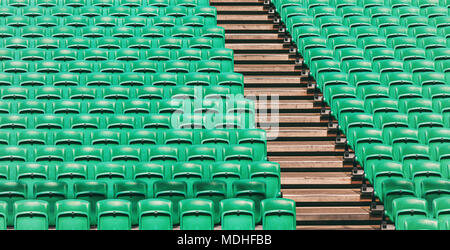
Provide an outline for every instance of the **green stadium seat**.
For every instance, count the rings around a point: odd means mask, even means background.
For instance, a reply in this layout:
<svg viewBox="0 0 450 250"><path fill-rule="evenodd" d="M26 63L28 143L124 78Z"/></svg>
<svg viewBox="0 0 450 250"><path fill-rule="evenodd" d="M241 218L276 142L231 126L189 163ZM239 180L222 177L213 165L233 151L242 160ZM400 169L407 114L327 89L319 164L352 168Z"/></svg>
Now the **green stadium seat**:
<svg viewBox="0 0 450 250"><path fill-rule="evenodd" d="M450 200L449 197L439 197L441 198L437 198L432 201L432 212L433 217L437 219L439 223L446 223L448 222L450 203L449 205Z"/></svg>
<svg viewBox="0 0 450 250"><path fill-rule="evenodd" d="M131 202L126 200L116 199L108 199L97 202L97 219L98 223L97 230L131 230Z"/></svg>
<svg viewBox="0 0 450 250"><path fill-rule="evenodd" d="M15 219L14 212L14 203L17 201L24 200L28 198L27 191L27 186L25 183L17 181L1 181L0 184L0 200L3 201L7 202L7 209L8 207L7 216L7 225L9 226L13 226L14 224Z"/></svg>
<svg viewBox="0 0 450 250"><path fill-rule="evenodd" d="M48 212L49 206L48 202L40 200L22 200L14 202L14 230L47 230L49 226L48 221Z"/></svg>
<svg viewBox="0 0 450 250"><path fill-rule="evenodd" d="M89 202L91 210L90 211L91 216L90 217L90 226L97 225L97 220L96 211L96 205L98 201L107 199L108 197L107 188L107 184L103 182L91 181L80 181L74 183L74 198L78 200L85 200Z"/></svg>
<svg viewBox="0 0 450 250"><path fill-rule="evenodd" d="M60 200L55 203L56 226L56 230L90 230L90 217L93 216L91 213L90 203L86 201L74 199L68 199L64 200Z"/></svg>
<svg viewBox="0 0 450 250"><path fill-rule="evenodd" d="M266 198L266 184L260 181L246 180L239 180L234 182L233 183L233 197L237 198L241 198L253 200L255 203L255 223L261 223L261 214L260 205L261 201Z"/></svg>
<svg viewBox="0 0 450 250"><path fill-rule="evenodd" d="M423 218L418 218L410 217L412 218L405 219L402 229L403 228L406 230L438 230L438 224L436 220L435 219Z"/></svg>
<svg viewBox="0 0 450 250"><path fill-rule="evenodd" d="M388 217L392 218L392 202L396 199L403 197L414 197L415 195L413 182L409 180L401 178L391 178L384 180L381 184L381 188L379 193L380 200L384 201L385 207L385 213Z"/></svg>
<svg viewBox="0 0 450 250"><path fill-rule="evenodd" d="M154 198L165 199L172 201L173 206L172 219L173 224L175 225L180 223L179 218L180 213L179 212L179 201L188 198L187 193L187 184L182 181L156 181L154 184Z"/></svg>
<svg viewBox="0 0 450 250"><path fill-rule="evenodd" d="M396 230L405 230L404 226L406 221L414 219L427 219L428 217L427 201L423 199L417 198L405 197L392 200L393 217L396 226Z"/></svg>
<svg viewBox="0 0 450 250"><path fill-rule="evenodd" d="M180 230L214 230L214 206L212 200L200 199L196 199L187 199L179 201L180 217Z"/></svg>
<svg viewBox="0 0 450 250"><path fill-rule="evenodd" d="M279 198L273 198L271 199L266 199L261 202L262 224L264 230L296 230L296 206L294 201L289 199Z"/></svg>
<svg viewBox="0 0 450 250"><path fill-rule="evenodd" d="M226 199L227 195L227 184L222 181L196 181L193 185L193 197L196 198L205 199L209 200L213 202L214 210L214 224L220 223L220 201Z"/></svg>
<svg viewBox="0 0 450 250"><path fill-rule="evenodd" d="M172 202L168 200L164 199L146 199L138 202L137 207L137 211L139 218L139 230L171 230L173 227L172 218L173 214L172 209Z"/></svg>
<svg viewBox="0 0 450 250"><path fill-rule="evenodd" d="M7 228L7 224L8 210L7 205L8 207L8 203L4 201L1 201L0 204L0 230L6 230Z"/></svg>
<svg viewBox="0 0 450 250"><path fill-rule="evenodd" d="M255 203L253 200L238 198L232 198L220 201L221 221L221 230L255 230L255 217L254 213L255 209Z"/></svg>
<svg viewBox="0 0 450 250"><path fill-rule="evenodd" d="M448 197L450 193L450 182L449 180L440 178L441 179L435 178L429 178L422 180L420 183L420 188L419 186L420 193L417 194L418 197L424 198L428 203L429 209L431 212L432 201L437 198L442 197Z"/></svg>
<svg viewBox="0 0 450 250"><path fill-rule="evenodd" d="M48 202L48 209L47 213L48 225L53 226L55 225L56 216L55 207L55 203L62 200L66 199L68 195L67 192L67 184L62 182L50 181L43 182L39 182L34 184L33 198L38 200L42 200Z"/></svg>
<svg viewBox="0 0 450 250"><path fill-rule="evenodd" d="M137 203L141 200L147 199L147 193L146 186L144 183L136 181L123 181L114 183L114 199L120 199L127 200L131 202L131 225L138 225L139 221L137 210Z"/></svg>

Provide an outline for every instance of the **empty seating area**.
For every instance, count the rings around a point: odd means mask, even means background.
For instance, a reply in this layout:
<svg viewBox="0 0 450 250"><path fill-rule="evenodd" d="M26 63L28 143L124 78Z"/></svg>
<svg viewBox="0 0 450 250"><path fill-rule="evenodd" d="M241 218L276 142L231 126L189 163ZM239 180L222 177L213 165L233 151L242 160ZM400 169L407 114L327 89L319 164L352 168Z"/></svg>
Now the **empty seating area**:
<svg viewBox="0 0 450 250"><path fill-rule="evenodd" d="M279 163L267 161L267 133L255 126L255 105L252 100L244 98L244 80L242 75L234 72L234 51L225 47L225 30L217 24L217 10L204 0L5 0L0 6L0 229L37 230L55 229L60 230L131 230L168 230L178 228L184 230L253 230L258 227L269 230L291 230L296 228L296 205L293 200L282 198Z"/></svg>
<svg viewBox="0 0 450 250"><path fill-rule="evenodd" d="M347 136L347 145L355 151L355 159L364 169L364 180L374 187L374 196L384 203L384 213L400 230L417 229L449 229L450 189L450 108L450 8L448 1L431 0L407 0L403 1L389 0L278 0L272 2L303 59L303 63L309 67L311 76L315 79L317 89L323 93L323 99L331 108L331 113L339 124L339 131Z"/></svg>

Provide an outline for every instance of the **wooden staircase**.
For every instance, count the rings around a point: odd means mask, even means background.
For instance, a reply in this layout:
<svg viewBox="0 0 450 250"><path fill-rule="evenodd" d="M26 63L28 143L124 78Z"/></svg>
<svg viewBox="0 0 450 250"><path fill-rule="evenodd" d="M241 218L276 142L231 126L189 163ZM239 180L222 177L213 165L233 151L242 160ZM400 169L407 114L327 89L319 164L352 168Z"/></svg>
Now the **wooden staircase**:
<svg viewBox="0 0 450 250"><path fill-rule="evenodd" d="M226 47L234 50L235 71L244 74L245 96L256 101L257 115L257 126L268 131L268 160L281 163L281 181L283 197L295 200L297 205L297 229L380 229L381 216L372 215L370 211L371 197L361 196L361 179L352 174L353 162L344 160L345 147L337 138L336 130L329 126L330 120L327 110L330 110L320 100L321 94L314 91L314 80L308 77L309 69L303 66L301 56L296 56L295 47L284 33L279 32L280 25L275 21L274 15L269 13L268 1L258 0L211 0L210 4L218 9L218 25L226 28Z"/></svg>

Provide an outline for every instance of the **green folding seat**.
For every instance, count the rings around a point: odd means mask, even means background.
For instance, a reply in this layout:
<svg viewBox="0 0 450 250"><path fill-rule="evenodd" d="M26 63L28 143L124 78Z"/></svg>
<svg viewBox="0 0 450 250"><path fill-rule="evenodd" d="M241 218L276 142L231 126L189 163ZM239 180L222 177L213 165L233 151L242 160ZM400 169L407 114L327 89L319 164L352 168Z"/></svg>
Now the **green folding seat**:
<svg viewBox="0 0 450 250"><path fill-rule="evenodd" d="M352 147L356 151L358 146L368 143L368 144L373 143L383 143L382 130L373 128L361 127L353 127L348 130L347 138L347 142L350 147Z"/></svg>
<svg viewBox="0 0 450 250"><path fill-rule="evenodd" d="M429 23L437 28L446 27L448 27L450 24L450 17L446 15L442 15L444 16L437 16L429 20Z"/></svg>
<svg viewBox="0 0 450 250"><path fill-rule="evenodd" d="M165 8L164 9L164 15L168 16L179 17L187 16L188 14L188 8L184 6L180 6L172 5Z"/></svg>
<svg viewBox="0 0 450 250"><path fill-rule="evenodd" d="M412 217L404 220L403 225L401 228L404 230L438 230L438 224L437 220L428 218L418 218Z"/></svg>
<svg viewBox="0 0 450 250"><path fill-rule="evenodd" d="M89 202L90 206L90 226L97 225L97 217L95 216L96 212L96 205L98 201L107 199L107 185L105 182L91 181L80 181L74 183L74 198L78 200L84 200Z"/></svg>
<svg viewBox="0 0 450 250"><path fill-rule="evenodd" d="M289 199L281 198L269 198L271 199L266 199L261 202L262 224L264 230L296 230L296 205L294 201Z"/></svg>
<svg viewBox="0 0 450 250"><path fill-rule="evenodd" d="M433 61L428 60L424 59L425 60L419 59L418 60L414 60L406 61L405 64L405 70L406 70L413 73L420 72L433 72L435 69L435 65Z"/></svg>
<svg viewBox="0 0 450 250"><path fill-rule="evenodd" d="M0 184L0 200L5 202L8 204L7 207L8 208L7 215L7 225L9 226L13 226L14 224L14 204L16 201L23 200L27 199L28 195L27 194L27 187L26 183L19 181L1 181Z"/></svg>
<svg viewBox="0 0 450 250"><path fill-rule="evenodd" d="M442 60L446 60L450 59L450 50L449 48L433 46L432 48L428 48L426 51L427 56L430 60L435 61ZM440 44L443 45L445 44Z"/></svg>
<svg viewBox="0 0 450 250"><path fill-rule="evenodd" d="M195 7L200 6L207 5L207 2L203 2L195 0L175 0L174 4L178 6Z"/></svg>
<svg viewBox="0 0 450 250"><path fill-rule="evenodd" d="M33 185L38 182L44 181L48 179L49 179L49 173L48 166L46 165L35 163L26 163L22 165L18 165L16 171L16 177L18 181L25 183L28 187L27 197L33 197Z"/></svg>
<svg viewBox="0 0 450 250"><path fill-rule="evenodd" d="M422 98L422 88L418 86L415 86L407 84L405 85L391 85L390 89L389 90L389 94L392 98L401 100L402 99L407 99Z"/></svg>
<svg viewBox="0 0 450 250"><path fill-rule="evenodd" d="M341 62L345 60L363 60L364 58L364 50L363 50L359 48L343 48L341 49L333 51L335 52L336 59L340 60Z"/></svg>
<svg viewBox="0 0 450 250"><path fill-rule="evenodd" d="M427 26L417 26L408 29L409 33L410 36L415 38L417 39L425 37L433 37L437 35L437 30L435 27Z"/></svg>
<svg viewBox="0 0 450 250"><path fill-rule="evenodd" d="M255 230L255 203L253 200L242 198L232 198L220 201L221 225L221 230Z"/></svg>
<svg viewBox="0 0 450 250"><path fill-rule="evenodd" d="M154 184L154 198L166 199L172 201L173 206L172 217L172 221L174 225L179 224L179 201L187 198L187 186L185 182L181 181L156 181Z"/></svg>
<svg viewBox="0 0 450 250"><path fill-rule="evenodd" d="M215 181L223 181L226 183L227 187L227 197L232 199L233 195L233 191L232 186L233 182L242 178L245 178L242 175L241 165L235 162L219 162L212 165L211 164L210 171L210 178Z"/></svg>
<svg viewBox="0 0 450 250"><path fill-rule="evenodd" d="M423 198L428 201L428 207L429 211L431 211L433 202L432 201L438 198L443 197L449 197L450 195L450 182L448 179L438 178L426 178L419 183L420 187L417 189L421 191L417 195L418 197Z"/></svg>
<svg viewBox="0 0 450 250"><path fill-rule="evenodd" d="M260 181L246 180L238 180L233 182L233 197L237 198L241 198L253 200L255 203L255 223L260 223L261 219L261 214L260 205L261 201L266 198L266 184Z"/></svg>
<svg viewBox="0 0 450 250"><path fill-rule="evenodd" d="M9 60L13 60L15 56L15 54L14 50L10 49L9 49L4 48L0 49L0 60L3 61ZM7 78L5 76L9 74L3 74L1 75L5 77L1 77L3 78ZM11 85L13 84L9 84L7 85Z"/></svg>
<svg viewBox="0 0 450 250"><path fill-rule="evenodd" d="M422 98L416 98L412 99L403 99L399 101L399 103L400 111L404 113L408 114L416 112L432 112L432 104L431 100Z"/></svg>
<svg viewBox="0 0 450 250"><path fill-rule="evenodd" d="M48 218L48 224L51 226L55 225L56 214L55 213L55 203L58 201L63 200L67 198L67 184L62 182L50 181L45 181L43 182L38 182L34 184L33 197L34 199L47 201L49 206L48 205L48 210L47 214Z"/></svg>
<svg viewBox="0 0 450 250"><path fill-rule="evenodd" d="M428 144L431 148L439 146L441 146L445 143L446 143L450 142L450 129L448 128L431 127L421 130L419 134L420 141L424 144Z"/></svg>
<svg viewBox="0 0 450 250"><path fill-rule="evenodd" d="M97 217L98 223L97 230L131 230L131 202L126 200L118 199L108 199L97 202Z"/></svg>
<svg viewBox="0 0 450 250"><path fill-rule="evenodd" d="M343 19L343 24L347 26L349 27L347 28L352 28L360 26L370 26L371 24L371 18L370 18L367 16L358 15L354 15L352 16L348 16Z"/></svg>
<svg viewBox="0 0 450 250"><path fill-rule="evenodd" d="M372 70L372 64L370 61L364 60L349 60L347 61L343 61L341 64L341 70L350 74L356 72L371 72ZM377 64L373 65L376 66L376 65Z"/></svg>
<svg viewBox="0 0 450 250"><path fill-rule="evenodd" d="M8 209L8 207L7 209L8 203L4 201L0 201L0 230L6 230L7 228L7 227Z"/></svg>
<svg viewBox="0 0 450 250"><path fill-rule="evenodd" d="M293 7L300 7L302 6L301 2L294 0L281 0L279 1L274 1L273 3L278 11L283 11L288 8Z"/></svg>
<svg viewBox="0 0 450 250"><path fill-rule="evenodd" d="M28 73L21 74L18 80L19 80L19 84L22 86L42 86L46 84L47 80L46 75L42 73L30 73L32 72Z"/></svg>
<svg viewBox="0 0 450 250"><path fill-rule="evenodd" d="M363 8L360 6L354 5L350 5L352 6L344 6L338 9L336 13L344 18L352 16L360 16L364 15L364 8Z"/></svg>
<svg viewBox="0 0 450 250"><path fill-rule="evenodd" d="M416 39L412 37L406 36L396 36L387 40L388 43L389 44L387 45L396 50L399 49L408 48L412 48L416 47Z"/></svg>
<svg viewBox="0 0 450 250"><path fill-rule="evenodd" d="M223 73L217 74L216 84L220 86L226 86L231 88L231 93L243 93L244 85L244 79L242 74L238 73L230 72L225 72L227 73Z"/></svg>
<svg viewBox="0 0 450 250"><path fill-rule="evenodd" d="M126 179L126 172L125 165L118 163L111 163L103 162L105 163L101 163L94 165L94 179L108 184L108 197L113 197L114 187L114 183ZM89 152L84 153L88 156L92 154Z"/></svg>
<svg viewBox="0 0 450 250"><path fill-rule="evenodd" d="M99 117L88 115L82 115L78 117L72 117L70 122L71 126L72 129L81 128L85 129L92 128L96 129L100 128L100 124Z"/></svg>
<svg viewBox="0 0 450 250"><path fill-rule="evenodd" d="M251 180L263 182L266 184L266 194L265 194L267 198L274 198L281 197L280 186L280 164L273 162L269 162L261 161L259 162L254 162L250 164L249 169L249 177Z"/></svg>
<svg viewBox="0 0 450 250"><path fill-rule="evenodd" d="M409 180L400 178L391 178L384 180L381 184L381 188L379 191L379 196L380 200L384 202L385 213L388 217L392 218L392 202L396 199L403 197L414 197L415 195L413 182Z"/></svg>
<svg viewBox="0 0 450 250"><path fill-rule="evenodd" d="M226 199L227 195L227 191L226 182L221 181L212 180L214 181L198 181L194 182L193 187L193 197L203 199L209 200L213 202L214 214L213 216L214 220L214 224L220 223L220 201Z"/></svg>
<svg viewBox="0 0 450 250"><path fill-rule="evenodd" d="M364 171L365 177L374 187L374 195L380 198L381 184L384 180L391 178L403 178L404 176L402 167L401 163L387 159L378 159L368 162L364 167Z"/></svg>
<svg viewBox="0 0 450 250"><path fill-rule="evenodd" d="M166 7L170 5L170 0L155 0L153 1L148 3L149 6L164 7Z"/></svg>
<svg viewBox="0 0 450 250"><path fill-rule="evenodd" d="M410 179L414 182L417 194L420 193L420 184L423 180L430 179L439 179L443 176L440 171L440 166L439 162L432 161L428 160L415 160L417 161L412 161L404 163L404 167L405 177Z"/></svg>
<svg viewBox="0 0 450 250"><path fill-rule="evenodd" d="M392 204L393 214L393 219L395 222L396 230L404 230L405 222L406 220L419 219L427 219L429 215L427 208L427 201L423 199L407 197L404 197L393 200Z"/></svg>
<svg viewBox="0 0 450 250"><path fill-rule="evenodd" d="M441 198L437 198L432 201L432 210L431 210L433 218L437 219L439 224L447 222L448 224L449 218L450 198L448 197L439 197Z"/></svg>
<svg viewBox="0 0 450 250"><path fill-rule="evenodd" d="M383 130L383 139L386 144L389 144L394 145L397 143L403 143L407 144L412 143L419 143L418 132L417 130L403 127L388 127Z"/></svg>
<svg viewBox="0 0 450 250"><path fill-rule="evenodd" d="M304 2L303 0L303 5L304 5L309 9L322 6L325 6L329 4L329 1L323 0L305 0Z"/></svg>
<svg viewBox="0 0 450 250"><path fill-rule="evenodd" d="M294 40L297 44L299 44L298 40L303 39L307 37L320 37L320 30L318 27L312 26L296 26L298 27L293 27L291 33ZM300 17L294 17L290 19L293 21L295 20L293 19L297 19ZM299 22L296 21L297 25Z"/></svg>
<svg viewBox="0 0 450 250"><path fill-rule="evenodd" d="M304 54L307 49L316 48L327 48L327 41L333 41L341 38L343 37L338 37L327 39L323 37L317 36L313 36L311 37L305 37L297 40L296 42L301 54ZM333 45L329 47L333 48Z"/></svg>
<svg viewBox="0 0 450 250"><path fill-rule="evenodd" d="M145 116L142 121L142 128L150 128L155 129L168 128L172 128L171 118L169 114L152 114Z"/></svg>
<svg viewBox="0 0 450 250"><path fill-rule="evenodd" d="M320 88L323 92L328 86L339 85L349 85L348 74L347 74L343 72L323 72L319 74L318 73L318 78L316 80L319 90Z"/></svg>
<svg viewBox="0 0 450 250"><path fill-rule="evenodd" d="M41 200L23 200L14 202L14 230L47 230L49 226L48 221L48 214L49 206L48 202Z"/></svg>
<svg viewBox="0 0 450 250"><path fill-rule="evenodd" d="M90 203L86 201L73 199L69 199L65 200L57 201L55 205L56 223L56 230L90 230L90 216L95 216L90 213L91 212Z"/></svg>
<svg viewBox="0 0 450 250"><path fill-rule="evenodd" d="M175 181L184 182L186 183L187 187L186 193L188 197L193 197L193 186L194 182L202 180L204 175L204 171L202 166L201 164L193 163L177 163L172 166L172 170L171 171L172 175L172 179Z"/></svg>
<svg viewBox="0 0 450 250"><path fill-rule="evenodd" d="M3 72L8 73L23 73L28 72L28 64L27 62L19 61L7 61L3 63Z"/></svg>
<svg viewBox="0 0 450 250"><path fill-rule="evenodd" d="M211 200L203 199L195 198L197 199L187 199L179 201L180 217L180 230L214 230L214 205Z"/></svg>
<svg viewBox="0 0 450 250"><path fill-rule="evenodd" d="M10 116L0 116L0 129L18 128L22 128L23 129L27 128L27 121L26 117L22 116L12 115L8 115Z"/></svg>
<svg viewBox="0 0 450 250"><path fill-rule="evenodd" d="M450 72L450 64L449 62L450 60L438 60L440 61L436 61L435 66L436 64L436 71L437 71L441 72L446 73Z"/></svg>
<svg viewBox="0 0 450 250"><path fill-rule="evenodd" d="M131 225L138 225L139 221L139 218L137 210L137 203L141 200L146 199L147 195L147 191L145 183L138 181L122 181L114 183L114 199L120 199L127 200L131 202Z"/></svg>
<svg viewBox="0 0 450 250"><path fill-rule="evenodd" d="M43 114L45 111L45 103L37 101L25 101L23 102L19 102L18 105L18 113L21 114Z"/></svg>
<svg viewBox="0 0 450 250"><path fill-rule="evenodd" d="M334 59L333 54L333 50L326 48L312 48L307 50L306 50L304 56L303 54L304 60L304 61L307 65L311 65L311 61L322 60L326 59L330 60Z"/></svg>
<svg viewBox="0 0 450 250"><path fill-rule="evenodd" d="M364 167L372 161L381 160L379 159L393 160L392 150L392 146L384 144L376 143L367 143L369 144L364 144L360 145L357 147L358 151L356 154L356 158L363 167Z"/></svg>
<svg viewBox="0 0 450 250"><path fill-rule="evenodd" d="M426 59L426 57L425 50L420 48L403 48L405 49L397 50L396 52L396 56L404 61L406 65L408 65L412 62L407 62L405 61L414 60L422 60Z"/></svg>
<svg viewBox="0 0 450 250"><path fill-rule="evenodd" d="M26 131L21 131L17 133L17 144L20 145L24 145L29 144L31 145L40 144L42 145L47 144L48 139L48 135L46 132L42 131L28 130L24 130Z"/></svg>
<svg viewBox="0 0 450 250"><path fill-rule="evenodd" d="M26 161L27 157L27 151L25 148L21 147L9 146L4 146L6 147L2 147L2 151L0 151L0 161L22 161Z"/></svg>
<svg viewBox="0 0 450 250"><path fill-rule="evenodd" d="M344 113L340 116L339 121L339 128L343 133L347 134L349 129L358 127L363 128L361 127L366 127L370 128L374 127L373 119L373 115L367 113L363 113L358 112L354 113Z"/></svg>
<svg viewBox="0 0 450 250"><path fill-rule="evenodd" d="M341 64L339 61L335 60L326 60L328 59L323 60L314 61L309 65L312 70L311 71L311 75L316 79L318 75L323 72L341 72L341 66L345 64L345 61Z"/></svg>
<svg viewBox="0 0 450 250"><path fill-rule="evenodd" d="M173 227L172 219L173 213L172 203L170 200L160 199L147 199L137 202L137 211L139 218L139 230L171 230Z"/></svg>
<svg viewBox="0 0 450 250"><path fill-rule="evenodd" d="M447 9L450 5L450 2L447 0L440 0L439 3L440 6L447 7Z"/></svg>
<svg viewBox="0 0 450 250"><path fill-rule="evenodd" d="M39 27L44 25L40 24L38 25L40 26L26 26L22 28L21 29L21 33L22 37L28 38L32 38L43 37L44 35L44 28L46 27Z"/></svg>
<svg viewBox="0 0 450 250"><path fill-rule="evenodd" d="M349 36L349 28L345 26L328 26L321 29L321 35L326 38L329 39L335 37L344 37Z"/></svg>
<svg viewBox="0 0 450 250"><path fill-rule="evenodd" d="M87 166L83 164L73 163L64 163L56 166L55 173L55 178L57 182L67 183L67 193L68 198L72 198L74 197L74 193L73 184L80 181L87 180L88 179L88 175Z"/></svg>
<svg viewBox="0 0 450 250"><path fill-rule="evenodd" d="M381 85L380 74L374 72L356 71L348 75L349 81L349 83L355 87L357 87L357 91L358 90L363 86L380 85Z"/></svg>

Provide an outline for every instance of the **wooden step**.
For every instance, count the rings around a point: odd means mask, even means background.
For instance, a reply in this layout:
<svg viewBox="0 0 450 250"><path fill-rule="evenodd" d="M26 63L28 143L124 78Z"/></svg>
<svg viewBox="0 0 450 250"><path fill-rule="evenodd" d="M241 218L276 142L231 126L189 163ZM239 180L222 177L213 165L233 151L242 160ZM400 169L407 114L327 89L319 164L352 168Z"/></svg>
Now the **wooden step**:
<svg viewBox="0 0 450 250"><path fill-rule="evenodd" d="M222 14L217 17L217 21L256 21L254 20L263 21L267 21L272 19L268 17L270 16L258 14L253 15L249 15L229 14Z"/></svg>
<svg viewBox="0 0 450 250"><path fill-rule="evenodd" d="M330 189L322 188L320 189L282 189L283 197L286 198L291 199L297 202L302 203L339 203L343 204L352 203L369 203L371 198L362 198L360 195L360 189L347 189L349 188L341 189Z"/></svg>
<svg viewBox="0 0 450 250"><path fill-rule="evenodd" d="M278 40L282 41L278 33L225 33L225 39L228 41L233 40L237 40L241 41L246 40Z"/></svg>
<svg viewBox="0 0 450 250"><path fill-rule="evenodd" d="M244 31L252 30L253 31L270 30L274 31L278 30L275 26L274 24L256 24L258 23L252 24L245 24L225 23L218 23L218 25L228 30L233 31L233 30Z"/></svg>
<svg viewBox="0 0 450 250"><path fill-rule="evenodd" d="M307 152L335 152L343 150L336 149L336 145L334 141L267 141L267 148L268 152L273 153L286 153Z"/></svg>
<svg viewBox="0 0 450 250"><path fill-rule="evenodd" d="M322 184L333 185L352 185L351 173L339 172L281 172L281 185L318 185Z"/></svg>
<svg viewBox="0 0 450 250"><path fill-rule="evenodd" d="M263 102L264 101L259 101L255 103L255 107L258 111L258 113L265 110L274 110L272 109L284 111L285 110L308 110L306 109L313 110L318 108L314 107L314 103L309 100L297 100L299 101L293 100L266 100ZM263 94L260 94L256 95L259 98L269 98L280 97L278 94L274 93L274 94L267 96ZM246 95L247 99L249 97L255 97L255 95L249 94L250 95ZM281 97L285 97L287 96L283 96Z"/></svg>
<svg viewBox="0 0 450 250"><path fill-rule="evenodd" d="M347 221L358 220L362 221L375 220L380 220L381 218L377 216L370 216L370 209L368 206L360 207L354 207L346 206L338 207L335 206L331 207L296 207L296 217L297 221Z"/></svg>
<svg viewBox="0 0 450 250"><path fill-rule="evenodd" d="M268 159L270 161L278 162L282 169L297 169L302 168L309 169L332 168L343 168L344 165L341 156L269 156Z"/></svg>
<svg viewBox="0 0 450 250"><path fill-rule="evenodd" d="M269 128L263 127L260 129L265 129L267 133L267 137L269 141L274 140L278 138L307 138L316 137L314 138L321 137L329 137L328 132L326 128L310 129L299 129L283 128L283 127L275 129L273 128ZM330 137L333 138L335 137Z"/></svg>
<svg viewBox="0 0 450 250"><path fill-rule="evenodd" d="M296 230L351 230L355 231L364 230L379 230L381 226L377 225L297 225Z"/></svg>
<svg viewBox="0 0 450 250"><path fill-rule="evenodd" d="M286 61L290 60L289 58L289 54L236 54L235 53L234 58L235 63L239 62L254 61L268 62L275 61Z"/></svg>
<svg viewBox="0 0 450 250"><path fill-rule="evenodd" d="M224 46L227 48L235 50L246 50L244 51L252 50L283 50L283 49L287 50L284 46L283 44L275 43L260 43L256 44L244 43L229 43Z"/></svg>
<svg viewBox="0 0 450 250"><path fill-rule="evenodd" d="M285 64L235 64L234 68L235 72L278 72L276 73L283 72L301 72L301 69L296 66L297 65Z"/></svg>
<svg viewBox="0 0 450 250"><path fill-rule="evenodd" d="M244 73L244 84L260 84L258 85L267 84L274 84L278 83L283 84L299 84L300 88L300 84L302 84L306 85L309 81L304 81L305 77L301 75L290 76L269 76L249 75L245 75Z"/></svg>
<svg viewBox="0 0 450 250"><path fill-rule="evenodd" d="M267 12L264 7L265 6L259 5L253 5L245 6L245 8L241 5L215 5L214 3L210 3L211 6L215 6L217 10L218 14L218 18L221 14L221 12L232 12L237 13L235 12L243 11L243 9L248 12Z"/></svg>
<svg viewBox="0 0 450 250"><path fill-rule="evenodd" d="M299 96L307 94L307 89L303 88L281 88L277 89L269 88L245 88L244 91L244 95L247 96L274 96L272 95L281 96L293 96L291 97ZM309 101L301 101L301 103L306 103L313 104L313 102Z"/></svg>
<svg viewBox="0 0 450 250"><path fill-rule="evenodd" d="M256 118L256 122L259 123L265 124L286 123L320 123L321 119L320 115L314 114L293 114L289 115L279 114L281 115L273 114L269 114L266 116L257 116Z"/></svg>

